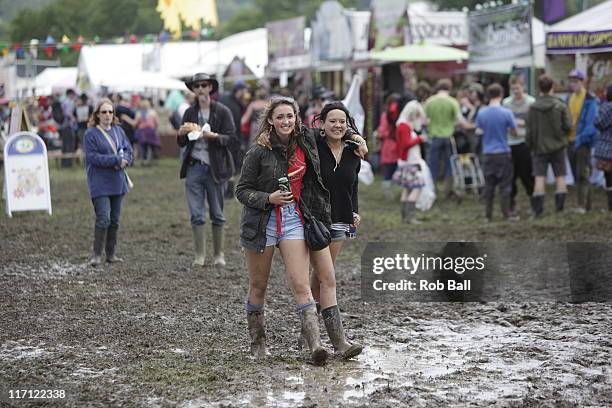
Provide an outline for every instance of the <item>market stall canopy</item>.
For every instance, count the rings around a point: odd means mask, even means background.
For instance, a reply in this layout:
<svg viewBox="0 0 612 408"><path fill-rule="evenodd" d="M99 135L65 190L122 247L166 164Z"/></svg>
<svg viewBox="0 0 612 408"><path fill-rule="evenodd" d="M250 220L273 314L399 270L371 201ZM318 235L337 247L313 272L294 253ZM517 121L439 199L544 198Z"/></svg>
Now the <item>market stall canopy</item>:
<svg viewBox="0 0 612 408"><path fill-rule="evenodd" d="M68 89L73 88L73 89L77 88L77 67L64 67L56 68L50 67L52 68L47 68L35 77L34 86L36 95L50 95L54 93L62 93Z"/></svg>
<svg viewBox="0 0 612 408"><path fill-rule="evenodd" d="M567 19L557 23L549 27L546 34L546 52L550 54L562 54L612 52L612 0L609 0L584 11Z"/></svg>
<svg viewBox="0 0 612 408"><path fill-rule="evenodd" d="M370 58L376 60L387 62L425 62L448 61L460 61L468 58L468 52L456 48L427 43L420 43L418 44L413 44L397 47L387 48L382 51L374 52L370 53Z"/></svg>
<svg viewBox="0 0 612 408"><path fill-rule="evenodd" d="M185 86L183 81L173 78L168 77L160 73L144 71L136 71L132 72L125 72L119 76L112 75L102 76L100 84L109 88L110 89L120 91L138 91L147 89L184 90Z"/></svg>

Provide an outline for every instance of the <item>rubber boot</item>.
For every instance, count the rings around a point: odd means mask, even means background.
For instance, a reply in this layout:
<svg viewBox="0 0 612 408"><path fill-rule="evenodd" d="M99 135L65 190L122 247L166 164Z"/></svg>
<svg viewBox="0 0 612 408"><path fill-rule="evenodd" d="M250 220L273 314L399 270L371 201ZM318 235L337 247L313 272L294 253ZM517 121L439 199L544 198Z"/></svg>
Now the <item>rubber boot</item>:
<svg viewBox="0 0 612 408"><path fill-rule="evenodd" d="M392 186L392 184L390 180L384 180L382 183L384 197L388 200L392 199L393 195Z"/></svg>
<svg viewBox="0 0 612 408"><path fill-rule="evenodd" d="M322 310L322 314L325 326L330 339L336 353L338 353L343 360L349 359L358 355L362 352L363 348L361 345L353 344L348 343L344 331L339 309L337 305Z"/></svg>
<svg viewBox="0 0 612 408"><path fill-rule="evenodd" d="M555 194L555 208L556 212L562 212L564 209L564 205L566 196L566 192L559 192Z"/></svg>
<svg viewBox="0 0 612 408"><path fill-rule="evenodd" d="M214 261L214 265L224 267L226 264L223 251L224 245L224 230L223 225L213 225L212 228L213 241Z"/></svg>
<svg viewBox="0 0 612 408"><path fill-rule="evenodd" d="M531 197L531 205L534 217L536 218L540 218L542 216L543 212L544 196L542 195L535 195Z"/></svg>
<svg viewBox="0 0 612 408"><path fill-rule="evenodd" d="M251 339L250 349L252 356L258 359L263 359L269 354L266 349L265 340L266 342L264 311L260 312L253 312L247 313L247 318L248 328Z"/></svg>
<svg viewBox="0 0 612 408"><path fill-rule="evenodd" d="M123 262L123 259L115 256L116 247L117 241L118 230L119 226L117 225L114 226L110 225L107 231L106 242L106 261L109 263Z"/></svg>
<svg viewBox="0 0 612 408"><path fill-rule="evenodd" d="M107 228L103 228L95 227L94 233L94 237L93 250L94 254L92 258L89 263L92 266L99 266L102 262L102 252L106 239L107 232Z"/></svg>
<svg viewBox="0 0 612 408"><path fill-rule="evenodd" d="M612 211L612 190L609 190L605 193L607 193L608 211Z"/></svg>
<svg viewBox="0 0 612 408"><path fill-rule="evenodd" d="M485 202L485 217L487 221L492 221L492 217L494 204L494 197L486 197L484 198Z"/></svg>
<svg viewBox="0 0 612 408"><path fill-rule="evenodd" d="M577 193L578 209L577 209L579 213L584 213L590 209L591 205L590 188L588 183L579 183L577 186Z"/></svg>
<svg viewBox="0 0 612 408"><path fill-rule="evenodd" d="M328 357L328 352L322 347L318 321L318 316L315 308L309 308L300 312L301 328L302 335L305 339L311 353L311 358L315 366L316 365L324 365Z"/></svg>
<svg viewBox="0 0 612 408"><path fill-rule="evenodd" d="M419 223L421 222L416 219L416 206L415 202L407 201L402 203L404 208L404 217L403 221L404 223L413 224L421 224Z"/></svg>
<svg viewBox="0 0 612 408"><path fill-rule="evenodd" d="M303 349L306 344L306 340L302 332L300 332L298 339L298 349L301 350ZM315 303L317 312L317 317L319 317L321 312L321 307L319 302L317 302Z"/></svg>
<svg viewBox="0 0 612 408"><path fill-rule="evenodd" d="M509 220L514 220L515 218L512 213L511 208L512 207L511 202L512 200L510 194L502 194L501 197L501 208L504 219Z"/></svg>
<svg viewBox="0 0 612 408"><path fill-rule="evenodd" d="M193 238L194 244L194 255L195 253L193 264L199 266L204 266L205 260L205 240L204 225L192 225Z"/></svg>

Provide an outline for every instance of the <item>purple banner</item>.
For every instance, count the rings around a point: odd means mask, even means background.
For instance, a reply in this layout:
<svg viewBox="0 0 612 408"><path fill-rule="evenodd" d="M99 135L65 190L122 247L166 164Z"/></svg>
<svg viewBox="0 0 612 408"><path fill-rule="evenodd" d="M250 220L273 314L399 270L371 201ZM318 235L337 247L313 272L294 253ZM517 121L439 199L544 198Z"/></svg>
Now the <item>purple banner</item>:
<svg viewBox="0 0 612 408"><path fill-rule="evenodd" d="M565 0L544 0L544 11L543 18L545 23L552 23L557 21L565 17L566 12L565 7Z"/></svg>

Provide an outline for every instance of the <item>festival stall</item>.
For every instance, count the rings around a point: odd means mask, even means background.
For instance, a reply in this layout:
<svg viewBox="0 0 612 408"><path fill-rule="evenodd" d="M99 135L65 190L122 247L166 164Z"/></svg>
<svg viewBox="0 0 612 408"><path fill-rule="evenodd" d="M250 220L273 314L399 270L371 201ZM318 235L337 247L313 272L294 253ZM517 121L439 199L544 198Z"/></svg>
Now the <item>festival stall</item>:
<svg viewBox="0 0 612 408"><path fill-rule="evenodd" d="M578 68L587 72L589 89L602 97L606 84L612 81L612 0L607 1L549 27L546 34L547 70L560 85L561 89L567 89L568 80L567 75L571 69Z"/></svg>

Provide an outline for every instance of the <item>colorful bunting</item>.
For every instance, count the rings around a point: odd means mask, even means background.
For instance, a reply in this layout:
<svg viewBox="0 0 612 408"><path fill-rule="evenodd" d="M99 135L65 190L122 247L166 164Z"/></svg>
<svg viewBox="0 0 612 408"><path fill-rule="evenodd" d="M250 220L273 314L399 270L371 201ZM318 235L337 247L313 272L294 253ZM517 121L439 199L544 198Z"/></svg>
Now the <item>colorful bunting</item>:
<svg viewBox="0 0 612 408"><path fill-rule="evenodd" d="M100 43L116 43L114 44L128 43L135 44L140 42L147 43L159 42L163 44L171 40L171 35L168 31L164 30L158 34L149 34L145 35L140 38L134 34L102 41L98 35L94 36L93 39L87 40L81 35L77 37L76 41L72 41L66 34L62 35L61 40L57 41L50 33L43 42L33 38L26 46L29 50L28 52L35 58L39 51L43 51L45 56L50 59L54 57L54 51L56 50L62 53L67 53L71 51L79 52L86 43L93 45ZM25 58L26 50L22 44L18 42L9 44L0 42L0 57L6 57L11 51L15 53L16 58L20 59ZM208 37L214 34L214 29L210 27L203 27L205 28L190 31L188 37L192 39L197 40L203 37ZM168 1L172 4L172 0Z"/></svg>

